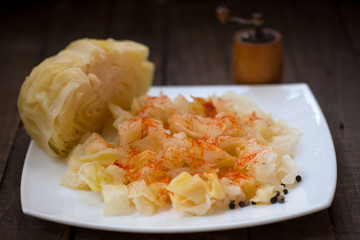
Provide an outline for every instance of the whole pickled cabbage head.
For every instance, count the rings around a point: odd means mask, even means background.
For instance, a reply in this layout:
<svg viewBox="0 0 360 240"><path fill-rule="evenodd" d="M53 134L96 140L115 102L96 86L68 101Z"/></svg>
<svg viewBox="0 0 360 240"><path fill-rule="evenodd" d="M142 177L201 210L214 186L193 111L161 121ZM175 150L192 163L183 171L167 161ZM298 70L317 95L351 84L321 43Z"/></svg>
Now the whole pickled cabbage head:
<svg viewBox="0 0 360 240"><path fill-rule="evenodd" d="M27 132L47 152L53 156L66 156L83 135L86 132L99 131L110 116L108 108L109 101L125 108L129 108L133 98L145 94L149 88L152 82L154 67L152 63L147 60L149 52L147 46L131 41L118 41L111 39L104 40L86 39L81 39L71 43L63 50L56 55L46 59L34 68L23 84L18 99L18 110Z"/></svg>

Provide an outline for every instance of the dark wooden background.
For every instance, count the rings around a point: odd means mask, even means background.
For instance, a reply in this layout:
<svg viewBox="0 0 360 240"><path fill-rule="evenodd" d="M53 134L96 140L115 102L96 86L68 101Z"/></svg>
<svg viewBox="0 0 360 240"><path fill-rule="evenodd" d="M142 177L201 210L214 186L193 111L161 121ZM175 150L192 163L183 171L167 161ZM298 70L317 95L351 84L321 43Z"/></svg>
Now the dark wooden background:
<svg viewBox="0 0 360 240"><path fill-rule="evenodd" d="M0 239L195 239L359 239L360 231L360 112L360 4L354 1L263 1L172 1L160 0L138 1L29 1L8 1L0 6L0 184ZM16 102L21 84L31 69L45 58L55 54L73 40L84 37L101 38L132 39L150 46L152 60L156 65L154 85L211 84L231 84L230 59L232 34L241 27L232 23L223 26L216 21L214 10L221 3L226 3L235 15L247 17L254 11L262 11L267 25L278 30L283 34L285 55L284 82L305 82L309 84L320 104L327 119L335 144L338 167L338 181L334 201L329 209L297 219L263 226L227 231L187 234L134 234L98 231L52 223L24 215L21 210L19 189L24 158L30 139L25 132L17 112Z"/></svg>

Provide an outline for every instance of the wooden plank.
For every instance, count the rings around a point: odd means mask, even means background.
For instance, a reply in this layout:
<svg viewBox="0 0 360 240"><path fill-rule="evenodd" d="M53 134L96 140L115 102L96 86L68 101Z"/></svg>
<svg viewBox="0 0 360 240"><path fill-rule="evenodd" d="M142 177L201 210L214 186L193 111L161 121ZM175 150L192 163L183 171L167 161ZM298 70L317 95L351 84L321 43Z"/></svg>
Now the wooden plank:
<svg viewBox="0 0 360 240"><path fill-rule="evenodd" d="M173 240L184 240L182 239L191 240L197 240L201 239L214 240L225 240L229 239L244 240L249 239L247 230L243 229L224 231L209 232L199 233L171 234L142 234L130 233L112 232L91 230L82 228L76 228L76 240L80 240L85 239L83 240L99 239L100 236L102 239L113 240L119 239L150 240L168 240L166 239Z"/></svg>
<svg viewBox="0 0 360 240"><path fill-rule="evenodd" d="M167 27L166 16L167 2L163 1L118 1L114 6L114 11L109 34L110 37L121 40L133 40L144 44L148 46L150 51L150 59L155 65L155 74L153 84L158 85L164 84L166 80L163 75L164 68L166 64L164 56L166 49L166 25Z"/></svg>
<svg viewBox="0 0 360 240"><path fill-rule="evenodd" d="M119 40L132 40L140 42L148 46L150 50L150 60L154 62L156 66L156 70L154 80L155 85L161 84L161 73L162 33L162 25L165 23L161 21L164 7L164 3L160 2L153 2L123 1L119 2L107 1L103 1L89 4L88 1L59 1L54 10L52 16L52 27L50 30L48 47L46 53L47 56L54 55L72 41L82 38L113 38Z"/></svg>
<svg viewBox="0 0 360 240"><path fill-rule="evenodd" d="M216 35L218 23L215 14L216 2L172 2L169 8L169 40L167 74L166 76L168 85L199 84L227 84L232 82L227 71L227 57L220 40Z"/></svg>
<svg viewBox="0 0 360 240"><path fill-rule="evenodd" d="M15 134L20 122L17 110L17 99L20 89L22 83L31 70L33 65L39 62L42 54L45 32L48 24L42 19L48 18L48 12L51 7L47 4L45 4L38 8L21 8L15 9L11 7L2 9L0 17L0 29L2 29L2 33L0 36L0 50L1 54L0 63L0 88L2 92L0 95L0 101L2 105L0 109L0 125L2 129L0 137L0 183L2 180L6 166L8 157L13 141Z"/></svg>
<svg viewBox="0 0 360 240"><path fill-rule="evenodd" d="M112 8L109 1L100 1L89 3L89 1L82 0L78 1L64 0L66 1L56 1L49 20L51 22L51 26L48 32L47 38L45 55L46 57L54 55L65 48L72 41L83 38L107 38L109 33L109 26L110 22L109 18L112 16Z"/></svg>
<svg viewBox="0 0 360 240"><path fill-rule="evenodd" d="M287 240L288 239L297 239L301 240L306 239L321 239L328 240L335 239L335 237L329 229L331 229L331 225L328 220L329 216L327 211L323 209L323 211L303 217L291 220L278 223L255 227L251 229L251 239L264 239L265 237L269 239ZM313 224L313 227L309 226Z"/></svg>
<svg viewBox="0 0 360 240"><path fill-rule="evenodd" d="M20 185L23 162L30 139L22 125L17 133L12 150L9 157L9 161L0 190L0 239L68 239L70 228L67 226L54 223L27 216L22 213L20 198Z"/></svg>
<svg viewBox="0 0 360 240"><path fill-rule="evenodd" d="M336 8L340 11L341 15L341 19L343 22L344 26L346 30L347 36L354 51L358 63L360 66L360 32L359 28L360 18L359 11L360 13L360 6L359 2L351 1L339 1L341 2L337 2Z"/></svg>

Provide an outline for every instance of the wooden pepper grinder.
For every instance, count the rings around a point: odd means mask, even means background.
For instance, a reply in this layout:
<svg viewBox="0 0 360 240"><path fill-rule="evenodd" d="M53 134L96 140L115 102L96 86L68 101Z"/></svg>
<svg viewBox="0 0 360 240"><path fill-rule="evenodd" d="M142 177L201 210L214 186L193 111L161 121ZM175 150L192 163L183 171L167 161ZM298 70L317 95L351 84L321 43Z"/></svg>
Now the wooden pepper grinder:
<svg viewBox="0 0 360 240"><path fill-rule="evenodd" d="M252 28L241 30L235 33L233 42L232 65L232 71L235 82L241 84L257 84L280 83L282 79L283 61L283 51L281 34L276 30L268 28L263 28L263 24L264 24L261 13L252 13L252 19L245 19L233 16L229 16L230 12L228 8L224 6L217 7L217 15L219 22L224 23L230 21L239 23L243 25L252 25Z"/></svg>

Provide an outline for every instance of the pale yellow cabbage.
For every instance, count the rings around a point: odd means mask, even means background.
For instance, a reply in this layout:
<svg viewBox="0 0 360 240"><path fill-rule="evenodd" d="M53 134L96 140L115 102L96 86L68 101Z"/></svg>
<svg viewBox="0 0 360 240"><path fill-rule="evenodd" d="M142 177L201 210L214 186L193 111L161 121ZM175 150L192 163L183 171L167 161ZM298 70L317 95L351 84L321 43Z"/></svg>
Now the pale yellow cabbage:
<svg viewBox="0 0 360 240"><path fill-rule="evenodd" d="M118 105L116 105L112 103L109 104L109 109L112 114L114 119L115 119L113 123L113 127L117 128L118 125L125 121L130 119L134 117L130 112L125 110Z"/></svg>
<svg viewBox="0 0 360 240"><path fill-rule="evenodd" d="M211 198L218 199L220 199L219 200L224 198L226 193L224 188L221 184L216 173L204 173L204 175L207 179L208 181L206 185L207 191Z"/></svg>
<svg viewBox="0 0 360 240"><path fill-rule="evenodd" d="M247 197L245 197L245 193L243 192L241 187L237 184L235 184L228 179L226 178L222 178L220 181L221 184L225 192L226 196L228 199L229 200L243 200Z"/></svg>
<svg viewBox="0 0 360 240"><path fill-rule="evenodd" d="M101 184L104 183L115 184L126 181L123 178L125 174L123 170L111 164L118 160L120 161L128 158L128 154L123 150L119 148L114 148L107 144L103 138L98 133L92 133L94 134L83 136L83 143L78 144L69 155L67 159L68 163L68 168L63 177L61 178L60 183L65 186L78 189L86 189L91 188L97 191L101 190Z"/></svg>
<svg viewBox="0 0 360 240"><path fill-rule="evenodd" d="M150 201L146 198L142 196L138 196L138 197L133 198L133 202L137 210L140 214L149 216L155 213L156 209L156 205L152 202Z"/></svg>
<svg viewBox="0 0 360 240"><path fill-rule="evenodd" d="M140 118L134 118L136 119L132 119L119 124L118 126L118 130L120 139L120 145L124 145L141 139L142 133L142 119Z"/></svg>
<svg viewBox="0 0 360 240"><path fill-rule="evenodd" d="M129 109L133 98L146 93L152 82L154 67L147 59L149 52L147 46L131 41L116 41L112 39L103 40L87 39L81 39L73 42L55 56L46 59L34 68L23 84L18 100L18 107L20 116L28 133L45 151L53 156L66 156L86 131L99 131L111 115L108 109L108 103L112 102L119 105L123 108Z"/></svg>
<svg viewBox="0 0 360 240"><path fill-rule="evenodd" d="M101 184L101 180L103 175L105 171L105 169L102 165L97 162L88 162L83 164L80 168L78 173L80 179L87 183L91 190L95 192L103 190L102 189Z"/></svg>
<svg viewBox="0 0 360 240"><path fill-rule="evenodd" d="M198 215L202 215L207 213L215 201L224 199L226 193L220 182L216 173L205 173L204 175L205 181L197 174L193 176L186 172L182 172L182 173L173 179L168 185L167 190L170 191L170 196L172 203L173 208L177 211L190 213Z"/></svg>
<svg viewBox="0 0 360 240"><path fill-rule="evenodd" d="M128 185L129 193L129 198L131 198L138 212L143 215L151 215L156 211L155 198L154 194L152 193L151 189L146 183L144 180L140 180L131 183Z"/></svg>
<svg viewBox="0 0 360 240"><path fill-rule="evenodd" d="M130 198L134 198L142 196L148 199L149 201L154 202L155 202L155 197L151 190L151 188L146 184L145 180L139 180L134 182L133 182L128 185L129 192L129 196Z"/></svg>
<svg viewBox="0 0 360 240"><path fill-rule="evenodd" d="M292 155L295 148L297 144L301 134L300 131L289 126L286 122L282 121L278 121L277 124L281 130L281 132L277 135L273 136L273 140L269 144L269 146L273 147L273 149L281 155L283 155L287 154Z"/></svg>
<svg viewBox="0 0 360 240"><path fill-rule="evenodd" d="M170 202L175 211L193 215L211 214L214 210L229 208L229 204L247 200L262 204L269 204L274 196L284 197L282 184L294 184L298 167L291 155L300 134L298 130L292 128L283 121L274 121L271 116L262 112L250 102L230 94L223 98L212 97L206 99L193 97L194 102L190 102L180 95L173 101L162 94L158 97L142 96L134 100L130 110L126 110L116 104L108 103L114 122L108 124L117 135L116 142L109 142L105 137L95 133L82 138L81 144L77 145L68 157L69 168L61 180L61 184L78 189L101 191L104 199L104 215L122 215L130 213L130 208L144 215L153 215L159 207L163 207Z"/></svg>
<svg viewBox="0 0 360 240"><path fill-rule="evenodd" d="M115 216L126 215L130 213L131 211L129 201L129 195L127 187L124 185L103 185L102 188L102 194L104 202L104 207L103 212L105 216Z"/></svg>
<svg viewBox="0 0 360 240"><path fill-rule="evenodd" d="M271 200L272 196L273 198L275 194L275 187L273 186L264 186L262 187L257 189L256 194L251 200L252 201L258 203L262 203L269 204Z"/></svg>
<svg viewBox="0 0 360 240"><path fill-rule="evenodd" d="M125 183L126 181L126 177L127 171L115 165L109 165L105 170L105 171L102 176L101 181L102 184L106 184L121 185Z"/></svg>
<svg viewBox="0 0 360 240"><path fill-rule="evenodd" d="M80 159L82 157L86 155L88 151L87 150L92 143L92 142L97 141L95 140L102 137L98 134L94 133L92 134L86 135L85 134L81 140L81 144L79 144L75 147L74 148L69 156L68 155L67 162L68 168L59 182L63 185L71 188L80 189L88 189L89 187L86 182L82 180L79 176L78 172L83 163Z"/></svg>
<svg viewBox="0 0 360 240"><path fill-rule="evenodd" d="M283 155L279 164L277 172L278 177L280 178L282 183L287 184L292 184L295 182L295 178L297 174L298 167L297 165L290 156L291 155L285 154L287 155Z"/></svg>

